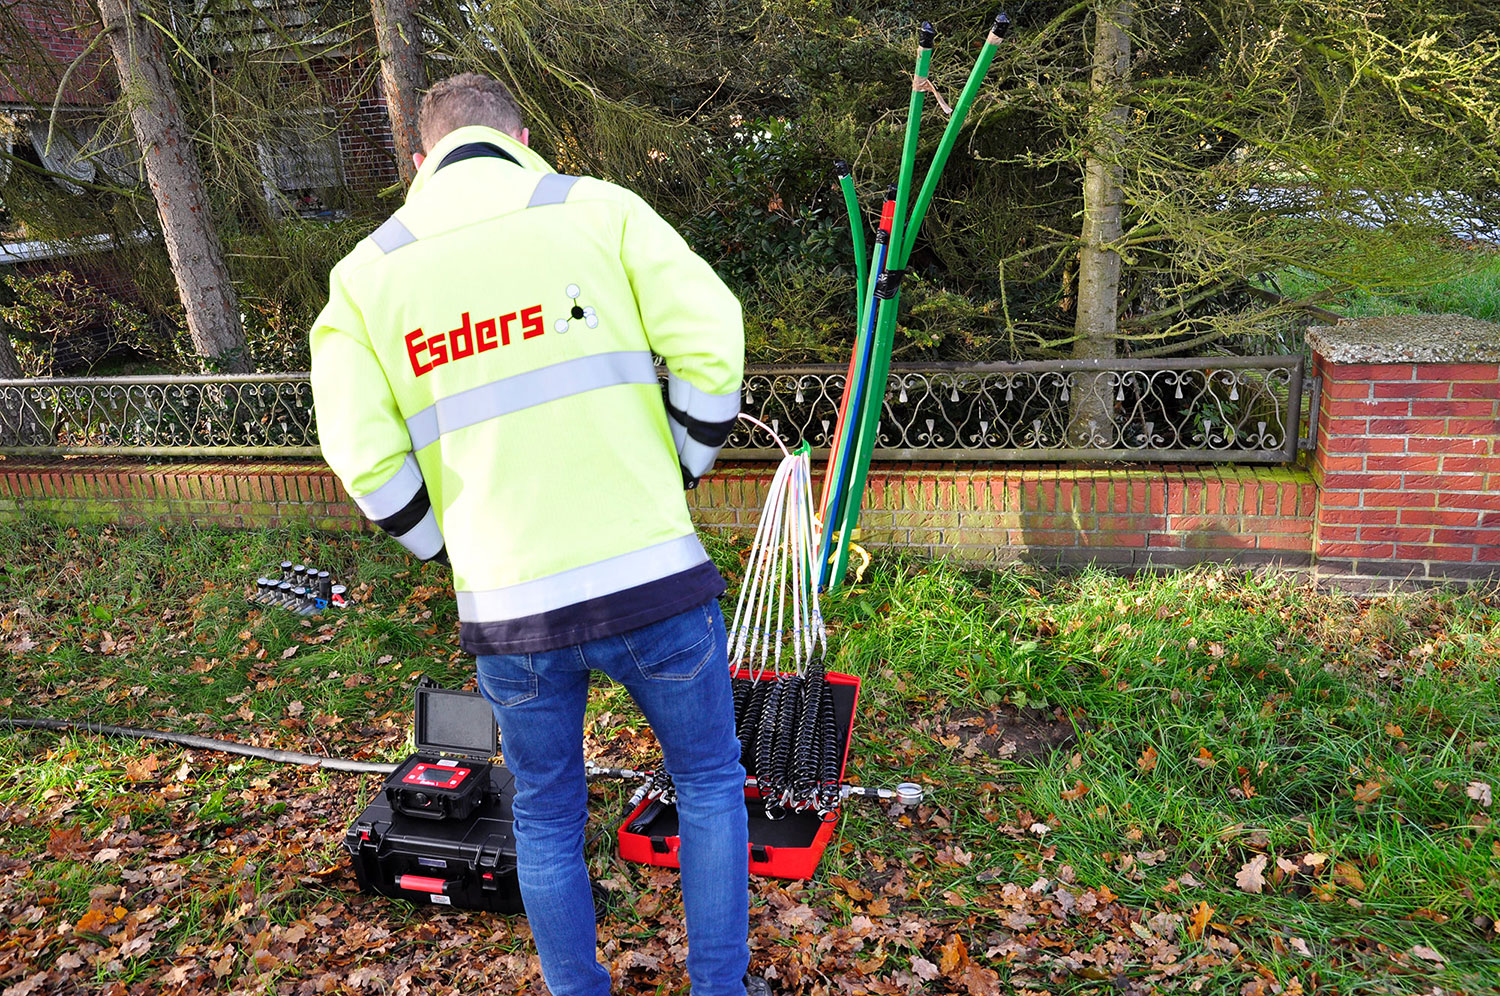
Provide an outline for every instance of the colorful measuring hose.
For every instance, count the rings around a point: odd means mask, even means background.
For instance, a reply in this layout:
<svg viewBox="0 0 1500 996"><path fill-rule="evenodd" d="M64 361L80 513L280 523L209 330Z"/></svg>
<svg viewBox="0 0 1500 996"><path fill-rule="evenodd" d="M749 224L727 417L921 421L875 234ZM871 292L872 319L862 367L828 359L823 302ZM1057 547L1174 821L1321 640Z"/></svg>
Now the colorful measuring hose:
<svg viewBox="0 0 1500 996"><path fill-rule="evenodd" d="M925 21L919 33L917 58L888 250L881 272L871 274L873 314L862 314L862 319L873 320L874 331L868 346L870 355L852 403L837 436L849 455L837 465L831 461L829 478L838 490L824 502L823 534L833 552L825 556L820 571L830 589L841 582L847 569L849 548L858 520L888 382L895 327L899 311L900 287L917 234L930 206L943 169L999 47L1011 26L1003 11L997 15L943 135L908 218L908 213L924 93L933 90L928 77L936 31ZM856 359L864 344L856 343Z"/></svg>
<svg viewBox="0 0 1500 996"><path fill-rule="evenodd" d="M894 218L896 189L894 185L888 189L869 272L875 278L867 282L861 304L859 329L846 378L845 389L831 447L828 469L825 473L819 520L825 524L841 521L845 504L849 494L847 487L852 459L851 427L858 425L866 394L867 372L871 361L875 327L875 287L886 261ZM823 528L819 541L818 584L820 588L828 585L831 549L835 534L835 530Z"/></svg>

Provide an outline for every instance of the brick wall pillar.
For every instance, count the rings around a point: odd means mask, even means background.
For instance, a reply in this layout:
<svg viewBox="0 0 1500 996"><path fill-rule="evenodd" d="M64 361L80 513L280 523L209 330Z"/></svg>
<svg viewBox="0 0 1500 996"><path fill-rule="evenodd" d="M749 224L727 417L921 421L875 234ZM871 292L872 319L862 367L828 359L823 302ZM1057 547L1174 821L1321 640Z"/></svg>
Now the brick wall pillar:
<svg viewBox="0 0 1500 996"><path fill-rule="evenodd" d="M1337 326L1312 329L1307 333L1322 391L1312 471L1319 490L1313 549L1319 577L1348 580L1378 577L1466 582L1500 577L1500 326L1460 316L1398 316L1341 322Z"/></svg>

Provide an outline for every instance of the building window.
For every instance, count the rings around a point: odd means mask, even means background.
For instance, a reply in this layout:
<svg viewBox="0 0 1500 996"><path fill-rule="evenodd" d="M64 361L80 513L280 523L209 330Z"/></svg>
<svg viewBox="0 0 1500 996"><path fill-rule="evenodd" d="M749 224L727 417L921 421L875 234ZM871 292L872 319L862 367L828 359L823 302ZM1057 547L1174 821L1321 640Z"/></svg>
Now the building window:
<svg viewBox="0 0 1500 996"><path fill-rule="evenodd" d="M259 155L266 197L277 210L309 216L327 213L333 200L332 193L343 184L337 134L327 111L293 112L285 116L259 144Z"/></svg>

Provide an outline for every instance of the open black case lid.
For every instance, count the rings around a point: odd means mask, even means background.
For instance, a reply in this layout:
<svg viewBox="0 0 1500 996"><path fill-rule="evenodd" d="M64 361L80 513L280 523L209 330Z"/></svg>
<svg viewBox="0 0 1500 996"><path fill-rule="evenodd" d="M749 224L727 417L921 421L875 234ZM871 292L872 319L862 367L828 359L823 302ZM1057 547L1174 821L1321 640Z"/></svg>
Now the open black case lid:
<svg viewBox="0 0 1500 996"><path fill-rule="evenodd" d="M414 739L418 751L424 753L459 756L467 759L486 760L497 754L498 727L490 704L479 693L441 687L424 676L414 689Z"/></svg>

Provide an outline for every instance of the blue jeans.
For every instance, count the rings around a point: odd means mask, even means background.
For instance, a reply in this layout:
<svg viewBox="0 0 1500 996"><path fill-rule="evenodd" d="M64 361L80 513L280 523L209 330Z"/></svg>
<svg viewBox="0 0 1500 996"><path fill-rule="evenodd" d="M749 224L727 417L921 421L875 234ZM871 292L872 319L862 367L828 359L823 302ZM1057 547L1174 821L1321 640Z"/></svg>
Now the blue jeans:
<svg viewBox="0 0 1500 996"><path fill-rule="evenodd" d="M504 760L515 779L514 813L519 885L547 985L553 996L606 996L610 991L610 974L597 960L597 933L592 893L583 853L587 798L581 736L591 669L601 671L626 687L656 733L679 796L681 881L689 944L687 966L693 996L744 996L743 978L748 966L748 851L744 777L734 720L724 622L716 600L625 634L540 653L478 656L478 688L492 705L500 727Z"/></svg>

